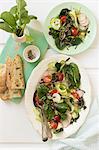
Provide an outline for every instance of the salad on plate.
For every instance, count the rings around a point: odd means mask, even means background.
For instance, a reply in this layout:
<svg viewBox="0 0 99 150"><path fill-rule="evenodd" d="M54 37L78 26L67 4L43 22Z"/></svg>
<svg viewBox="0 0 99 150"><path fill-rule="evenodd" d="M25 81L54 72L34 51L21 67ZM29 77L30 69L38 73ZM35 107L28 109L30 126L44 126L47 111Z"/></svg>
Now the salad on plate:
<svg viewBox="0 0 99 150"><path fill-rule="evenodd" d="M60 11L59 15L52 18L51 18L50 22L49 31L49 35L52 36L55 41L55 43L56 47L60 50L62 50L67 47L68 51L71 46L75 46L76 49L77 47L77 46L83 42L86 37L86 35L90 32L89 30L89 26L90 22L89 19L85 13L79 9L80 10L76 9L71 9L65 8Z"/></svg>
<svg viewBox="0 0 99 150"><path fill-rule="evenodd" d="M46 132L48 136L48 138L52 138L53 134L57 134L61 132L67 127L75 122L79 119L81 111L86 109L85 100L84 102L84 97L83 97L85 92L82 88L81 90L81 77L80 72L78 67L75 63L71 62L69 62L70 58L67 58L69 59L58 61L60 62L56 61L51 62L48 64L48 68L44 73L41 78L38 84L37 85L35 92L33 96L33 103L37 111L35 111L36 118L42 123L40 124L44 124L44 120L46 122L45 126L48 127L43 129L44 126L42 126L42 131L43 133L46 128ZM45 141L48 139L47 138L43 140ZM42 119L42 115L43 117L43 122ZM48 133L50 130L50 136L49 133Z"/></svg>

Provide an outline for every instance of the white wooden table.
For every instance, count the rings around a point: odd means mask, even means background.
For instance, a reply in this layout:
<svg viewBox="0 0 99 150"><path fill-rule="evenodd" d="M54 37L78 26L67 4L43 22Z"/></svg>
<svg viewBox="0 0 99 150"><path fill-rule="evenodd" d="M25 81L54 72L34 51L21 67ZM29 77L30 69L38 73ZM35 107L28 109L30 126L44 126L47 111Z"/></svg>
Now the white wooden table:
<svg viewBox="0 0 99 150"><path fill-rule="evenodd" d="M32 126L28 119L24 104L24 98L21 103L17 105L13 103L5 103L1 101L0 102L0 143L39 143L41 139L40 137L32 127ZM97 35L95 40L91 47L88 50L81 54L74 56L79 62L86 70L90 79L92 89L93 99L93 101L95 97L98 96L99 80L99 40L98 36L99 34L99 30L97 30ZM56 5L62 2L66 2L66 0L27 0L28 8L30 13L35 15L38 16L39 22L34 22L30 25L39 30L41 30L41 23L42 25L44 21L46 16L51 9ZM99 26L99 1L95 0L76 0L74 1L79 2L86 5L86 6L90 8L94 15L97 21L97 25ZM7 10L16 3L14 1L9 0L3 1L5 0L0 0L0 13L5 10ZM9 36L9 34L5 32L0 30L0 52L1 52L5 44L7 39Z"/></svg>

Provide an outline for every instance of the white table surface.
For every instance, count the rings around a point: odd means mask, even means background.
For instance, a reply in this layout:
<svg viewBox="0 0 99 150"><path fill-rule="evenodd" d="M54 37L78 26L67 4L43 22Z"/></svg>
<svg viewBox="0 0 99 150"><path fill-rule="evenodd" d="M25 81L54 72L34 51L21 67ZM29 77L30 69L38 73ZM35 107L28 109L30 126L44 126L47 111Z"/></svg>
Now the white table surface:
<svg viewBox="0 0 99 150"><path fill-rule="evenodd" d="M41 139L41 138L32 127L31 123L29 122L25 108L24 101L24 97L22 101L20 104L9 103L5 103L2 101L0 101L0 143L39 143ZM74 56L85 69L87 72L90 79L92 89L93 99L93 101L95 97L98 96L99 80L99 37L98 39L99 32L99 28L97 31L97 35L95 40L91 47L88 50L81 54ZM41 30L41 24L43 24L45 18L49 11L56 5L62 2L66 2L66 0L27 0L28 6L30 13L35 15L38 16L39 21L37 22L32 22L31 25L32 26L37 29L40 30ZM99 24L99 1L97 0L75 0L75 2L79 2L86 5L86 6L90 8L94 15L96 19L97 23L98 26ZM14 1L9 0L3 1L5 0L0 0L0 13L5 10L7 10L16 3ZM1 52L5 44L7 39L9 36L9 34L5 32L0 30L0 52ZM53 52L49 52L51 56L51 53L55 53Z"/></svg>

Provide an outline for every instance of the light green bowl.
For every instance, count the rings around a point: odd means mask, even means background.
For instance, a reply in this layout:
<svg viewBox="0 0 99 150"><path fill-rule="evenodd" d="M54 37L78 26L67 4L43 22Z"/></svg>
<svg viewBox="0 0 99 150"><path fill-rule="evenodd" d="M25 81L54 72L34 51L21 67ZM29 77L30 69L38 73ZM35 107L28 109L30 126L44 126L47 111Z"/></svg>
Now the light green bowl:
<svg viewBox="0 0 99 150"><path fill-rule="evenodd" d="M69 55L73 55L78 54L86 50L90 47L94 40L96 35L97 26L95 18L90 10L85 6L79 3L71 2L66 2L68 3L63 3L53 8L51 11L48 15L45 21L44 26L44 34L45 36L47 41L51 47L60 53L66 54ZM89 25L89 29L90 33L88 34L87 35L84 40L84 42L77 46L76 50L75 47L76 46L71 46L68 51L67 48L65 48L62 50L60 50L56 47L55 42L52 36L50 35L49 34L49 30L50 22L51 18L55 17L59 14L62 9L65 9L63 8L74 9L72 8L77 9L81 9L81 12L84 12L89 19L90 23Z"/></svg>

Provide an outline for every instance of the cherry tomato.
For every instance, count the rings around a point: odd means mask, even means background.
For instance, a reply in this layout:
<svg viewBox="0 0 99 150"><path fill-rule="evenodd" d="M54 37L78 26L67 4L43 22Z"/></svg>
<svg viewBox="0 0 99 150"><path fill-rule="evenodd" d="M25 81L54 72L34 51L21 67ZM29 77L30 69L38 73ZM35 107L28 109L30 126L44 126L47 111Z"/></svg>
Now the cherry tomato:
<svg viewBox="0 0 99 150"><path fill-rule="evenodd" d="M60 20L61 20L62 23L65 23L66 21L66 16L61 16Z"/></svg>
<svg viewBox="0 0 99 150"><path fill-rule="evenodd" d="M53 95L53 94L58 93L59 93L58 90L54 89L49 93Z"/></svg>
<svg viewBox="0 0 99 150"><path fill-rule="evenodd" d="M51 75L48 75L44 77L43 81L46 83L52 82L50 81L52 80Z"/></svg>
<svg viewBox="0 0 99 150"><path fill-rule="evenodd" d="M71 93L76 99L78 99L81 97L79 95L76 91Z"/></svg>
<svg viewBox="0 0 99 150"><path fill-rule="evenodd" d="M72 29L72 34L73 36L77 36L78 34L78 29L74 27Z"/></svg>
<svg viewBox="0 0 99 150"><path fill-rule="evenodd" d="M59 81L62 81L64 77L64 74L60 72L58 72L57 75Z"/></svg>
<svg viewBox="0 0 99 150"><path fill-rule="evenodd" d="M58 123L53 120L51 120L50 123L50 125L52 129L56 129L58 127Z"/></svg>
<svg viewBox="0 0 99 150"><path fill-rule="evenodd" d="M56 115L55 117L54 115L54 120L58 122L60 122L60 116Z"/></svg>

